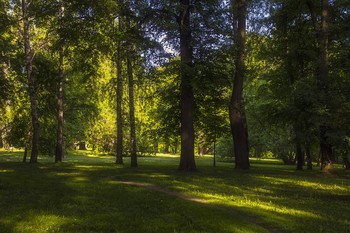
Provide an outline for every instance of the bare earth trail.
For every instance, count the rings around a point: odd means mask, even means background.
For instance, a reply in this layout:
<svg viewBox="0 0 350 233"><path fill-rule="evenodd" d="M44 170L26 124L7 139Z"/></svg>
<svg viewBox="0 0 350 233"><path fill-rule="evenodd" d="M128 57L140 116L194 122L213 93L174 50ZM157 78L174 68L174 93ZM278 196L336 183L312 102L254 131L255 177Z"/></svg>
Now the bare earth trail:
<svg viewBox="0 0 350 233"><path fill-rule="evenodd" d="M234 213L232 209L229 209L222 206L218 205L212 203L207 200L195 197L176 191L165 188L154 184L141 182L129 181L118 181L118 183L128 185L144 188L158 192L160 192L174 197L193 202L210 205L211 207L216 208L227 213L236 217L238 216L261 227L262 228L267 232L272 233L281 233L282 231L273 226L270 225L254 216L249 215L247 214L243 214L240 210L239 213Z"/></svg>

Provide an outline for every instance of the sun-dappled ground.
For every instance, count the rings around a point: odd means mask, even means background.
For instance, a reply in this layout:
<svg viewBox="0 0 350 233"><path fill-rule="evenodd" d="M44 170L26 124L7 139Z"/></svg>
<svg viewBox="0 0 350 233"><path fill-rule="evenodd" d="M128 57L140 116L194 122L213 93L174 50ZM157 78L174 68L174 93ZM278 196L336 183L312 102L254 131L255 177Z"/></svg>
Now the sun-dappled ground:
<svg viewBox="0 0 350 233"><path fill-rule="evenodd" d="M198 171L193 173L184 173L176 171L179 160L178 156L163 155L139 158L139 168L129 168L129 158L125 158L125 166L115 165L113 156L98 156L89 151L71 151L62 164L53 164L53 158L48 157L40 158L38 164L21 163L22 151L8 152L0 150L0 232L166 232L321 232L350 232L350 172L339 168L333 173L323 173L316 168L312 171L295 171L294 166L286 166L276 160L252 160L252 169L244 171L235 170L232 163L217 162L217 167L212 167L212 157L208 156L196 158Z"/></svg>

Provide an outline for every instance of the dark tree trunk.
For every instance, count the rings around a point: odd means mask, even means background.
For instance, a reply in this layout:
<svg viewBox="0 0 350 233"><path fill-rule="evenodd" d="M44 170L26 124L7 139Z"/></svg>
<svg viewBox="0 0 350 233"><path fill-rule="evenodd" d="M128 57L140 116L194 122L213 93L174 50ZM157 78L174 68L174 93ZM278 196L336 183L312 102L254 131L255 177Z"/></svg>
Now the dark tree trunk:
<svg viewBox="0 0 350 233"><path fill-rule="evenodd" d="M321 24L319 28L317 21L317 17L316 13L315 8L312 1L306 1L309 8L316 36L317 36L319 47L319 56L318 79L318 88L320 91L322 97L323 95L323 101L329 101L328 84L328 74L329 70L328 66L329 62L328 46L329 20L329 0L321 0ZM329 129L329 127L325 125L321 125L319 129L320 151L321 168L322 170L326 162L332 165L334 161L332 149L332 145L328 141L327 132Z"/></svg>
<svg viewBox="0 0 350 233"><path fill-rule="evenodd" d="M216 139L214 139L213 152L213 167L216 167Z"/></svg>
<svg viewBox="0 0 350 233"><path fill-rule="evenodd" d="M130 40L129 42L127 54L127 72L128 80L129 102L129 111L130 133L130 143L131 163L131 167L136 167L138 166L137 159L137 147L136 143L137 141L136 137L135 118L135 114L134 93L134 80L133 76L132 55L132 43ZM129 31L131 22L130 23L130 18L127 14L126 19L126 27L127 31ZM130 7L130 1L127 1L128 7L129 9Z"/></svg>
<svg viewBox="0 0 350 233"><path fill-rule="evenodd" d="M296 170L303 170L304 161L303 156L304 158L304 155L302 151L301 145L298 141L296 144Z"/></svg>
<svg viewBox="0 0 350 233"><path fill-rule="evenodd" d="M192 83L192 78L191 71L193 64L193 53L191 43L192 40L190 24L190 0L180 0L180 13L177 20L179 25L180 35L180 45L181 69L180 74L181 78L181 82L180 86L181 90L181 99L180 103L181 107L181 115L180 119L181 125L181 152L179 168L177 168L181 171L192 171L196 170L196 167L194 153L194 130L193 121L194 101L194 97Z"/></svg>
<svg viewBox="0 0 350 233"><path fill-rule="evenodd" d="M235 41L236 50L235 65L235 71L233 88L229 110L230 125L234 143L235 167L237 169L250 169L249 155L248 132L246 122L244 105L243 102L243 82L245 75L245 46L246 24L246 4L245 0L237 0L237 29L235 33L236 40Z"/></svg>
<svg viewBox="0 0 350 233"><path fill-rule="evenodd" d="M29 4L26 0L22 0L22 12L23 28L24 50L25 54L26 70L28 82L28 86L30 98L31 113L32 127L32 148L30 160L30 163L37 163L38 155L39 128L39 124L37 110L37 102L36 97L35 84L32 69L32 61L34 55L31 48L30 35L30 28L29 15L28 8Z"/></svg>
<svg viewBox="0 0 350 233"><path fill-rule="evenodd" d="M310 147L308 144L306 147L306 152L307 166L307 170L311 170L313 169L312 164L312 157Z"/></svg>
<svg viewBox="0 0 350 233"><path fill-rule="evenodd" d="M57 101L57 134L56 147L55 158L55 162L62 162L63 156L63 124L64 120L63 99L63 94L64 72L64 49L62 43L60 48L59 55L59 69L58 80ZM61 22L61 28L63 28L64 4L63 0L60 1L61 4L59 13L59 17Z"/></svg>
<svg viewBox="0 0 350 233"><path fill-rule="evenodd" d="M64 118L63 113L64 115L63 108L63 58L63 51L60 51L59 66L58 86L57 99L57 136L56 145L55 162L62 162L63 154L63 122Z"/></svg>
<svg viewBox="0 0 350 233"><path fill-rule="evenodd" d="M328 40L329 24L328 26L329 18L329 4L328 0L322 0L321 28L319 35L320 52L319 83L319 88L324 91L327 100L328 92L328 63L329 58L328 51ZM321 164L321 169L325 161L332 165L334 161L334 157L332 151L332 145L328 141L327 132L330 128L326 126L320 126L320 142Z"/></svg>
<svg viewBox="0 0 350 233"><path fill-rule="evenodd" d="M29 132L26 140L25 143L25 148L23 156L23 158L22 162L25 163L26 163L27 159L28 149L30 145L30 137L31 139L30 134Z"/></svg>
<svg viewBox="0 0 350 233"><path fill-rule="evenodd" d="M116 155L116 163L119 164L124 164L123 161L123 114L122 110L123 94L123 87L122 66L122 48L121 43L119 40L117 46L116 67L117 82L116 91L116 103L117 129L117 134ZM122 28L122 21L120 16L119 20L119 24L118 26L120 31Z"/></svg>

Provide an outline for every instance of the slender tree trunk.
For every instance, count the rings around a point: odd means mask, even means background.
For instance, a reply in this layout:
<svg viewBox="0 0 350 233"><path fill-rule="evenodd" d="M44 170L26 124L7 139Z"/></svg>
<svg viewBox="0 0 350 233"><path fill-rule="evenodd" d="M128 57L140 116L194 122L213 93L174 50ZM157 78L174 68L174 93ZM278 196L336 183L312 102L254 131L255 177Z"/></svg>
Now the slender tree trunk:
<svg viewBox="0 0 350 233"><path fill-rule="evenodd" d="M329 4L328 0L322 0L322 4L321 9L322 9L321 20L321 29L319 34L320 54L319 81L321 90L324 90L326 97L326 100L329 95L328 92L328 75L329 71L328 66L329 62L328 45L329 21ZM328 163L333 164L334 158L332 151L332 145L328 141L327 132L330 128L326 126L320 126L320 143L321 157L321 161L328 161ZM322 169L322 162L321 167Z"/></svg>
<svg viewBox="0 0 350 233"><path fill-rule="evenodd" d="M37 103L36 96L34 79L32 71L32 62L34 54L31 48L30 39L30 27L28 7L29 5L27 0L22 0L22 11L23 29L24 47L26 67L26 70L28 82L28 86L30 98L31 113L32 127L33 132L32 135L32 148L30 160L30 163L37 163L38 153L39 129L39 124L37 110Z"/></svg>
<svg viewBox="0 0 350 233"><path fill-rule="evenodd" d="M133 69L132 60L132 55L133 49L132 42L129 41L129 43L127 47L127 58L126 56L127 62L127 74L128 78L129 104L129 111L130 133L130 143L131 163L131 167L136 167L138 166L137 159L137 147L136 142L137 144L136 133L135 120L134 87ZM130 26L131 22L130 17L128 14L126 17L126 27L127 31L130 31ZM126 2L128 6L129 10L130 8L130 1L128 0Z"/></svg>
<svg viewBox="0 0 350 233"><path fill-rule="evenodd" d="M306 152L307 166L307 170L311 170L313 169L312 166L312 157L310 147L308 144L306 147Z"/></svg>
<svg viewBox="0 0 350 233"><path fill-rule="evenodd" d="M132 167L136 167L138 166L137 162L136 141L135 120L135 116L134 95L134 88L133 71L132 62L130 56L130 51L131 53L130 49L128 52L127 59L127 70L129 89L128 88L129 94L129 112L130 132L130 143L131 149L130 147L131 157L131 165Z"/></svg>
<svg viewBox="0 0 350 233"><path fill-rule="evenodd" d="M235 44L236 46L235 71L233 88L229 110L230 125L234 143L235 167L237 169L249 169L250 166L249 157L248 132L246 123L245 112L243 101L243 82L245 75L245 46L246 24L246 4L245 0L237 0L237 27Z"/></svg>
<svg viewBox="0 0 350 233"><path fill-rule="evenodd" d="M304 155L302 151L301 145L298 141L296 144L296 170L303 170L304 158L303 160Z"/></svg>
<svg viewBox="0 0 350 233"><path fill-rule="evenodd" d="M116 67L117 76L116 99L116 103L117 127L117 137L116 154L117 152L116 159L116 163L119 164L124 164L123 161L123 114L122 110L123 86L122 65L122 48L121 43L119 40L117 46ZM119 24L118 26L120 31L122 28L122 21L120 16L119 18Z"/></svg>
<svg viewBox="0 0 350 233"><path fill-rule="evenodd" d="M62 162L63 156L63 126L64 118L63 101L63 97L64 72L64 51L63 44L60 45L59 56L59 69L58 80L57 101L57 136L56 145L55 162ZM60 27L62 28L64 27L63 23L64 11L64 4L63 0L61 0L60 3L61 4L59 12L59 19L61 24ZM62 35L61 38L62 40Z"/></svg>
<svg viewBox="0 0 350 233"><path fill-rule="evenodd" d="M214 139L213 152L213 167L216 167L216 138Z"/></svg>
<svg viewBox="0 0 350 233"><path fill-rule="evenodd" d="M63 103L63 80L64 76L63 71L63 49L60 49L59 56L59 69L58 82L57 103L57 136L56 145L55 162L62 162L63 154L63 122L64 118Z"/></svg>
<svg viewBox="0 0 350 233"><path fill-rule="evenodd" d="M30 145L30 138L31 136L29 131L27 138L25 142L25 148L23 156L23 158L22 162L25 163L26 163L27 159L28 149Z"/></svg>
<svg viewBox="0 0 350 233"><path fill-rule="evenodd" d="M136 167L138 166L137 162L136 143L135 121L135 117L134 96L134 89L133 72L132 63L130 57L130 50L127 59L127 70L128 74L129 92L129 112L130 130L131 158L131 165L132 167Z"/></svg>
<svg viewBox="0 0 350 233"><path fill-rule="evenodd" d="M180 86L181 90L181 99L180 103L181 107L181 114L180 118L181 126L181 149L180 164L178 169L181 171L192 171L196 170L196 167L194 153L194 131L193 120L194 98L192 83L192 78L191 71L193 64L193 53L191 43L192 39L190 21L190 0L180 0L180 13L178 19L179 28L180 32L180 55L182 64L180 73L181 77L181 82Z"/></svg>

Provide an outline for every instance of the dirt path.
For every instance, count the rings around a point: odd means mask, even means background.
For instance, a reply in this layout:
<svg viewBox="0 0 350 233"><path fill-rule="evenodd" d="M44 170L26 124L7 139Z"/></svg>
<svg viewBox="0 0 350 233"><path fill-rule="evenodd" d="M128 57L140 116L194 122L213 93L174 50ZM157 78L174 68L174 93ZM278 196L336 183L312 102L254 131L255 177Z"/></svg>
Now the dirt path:
<svg viewBox="0 0 350 233"><path fill-rule="evenodd" d="M203 204L211 204L212 207L216 207L222 211L224 211L230 215L234 215L234 218L238 216L242 218L259 226L265 230L270 233L279 233L283 232L276 228L271 226L262 220L259 219L255 217L244 213L240 211L236 213L233 212L232 209L229 209L222 206L211 203L207 200L199 198L194 197L180 192L171 190L160 186L148 183L129 181L120 181L117 183L139 187L147 188L147 189L167 194L167 195L176 197L181 199L190 201Z"/></svg>
<svg viewBox="0 0 350 233"><path fill-rule="evenodd" d="M147 183L136 182L130 181L123 181L119 183L135 186L140 187L142 187L159 192L165 193L165 194L176 197L181 198L181 199L195 202L204 204L208 204L209 202L206 200L190 196L179 192L170 190L153 184Z"/></svg>

